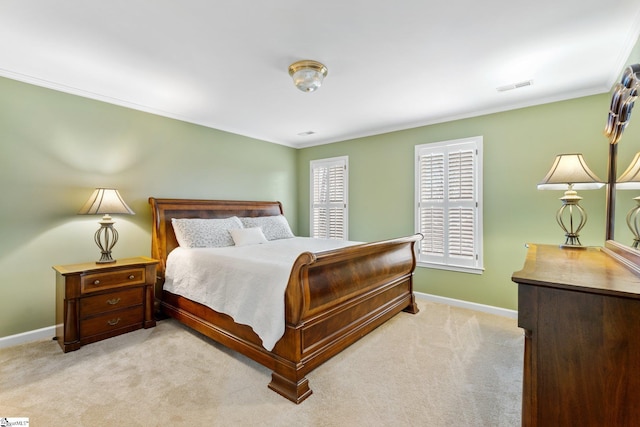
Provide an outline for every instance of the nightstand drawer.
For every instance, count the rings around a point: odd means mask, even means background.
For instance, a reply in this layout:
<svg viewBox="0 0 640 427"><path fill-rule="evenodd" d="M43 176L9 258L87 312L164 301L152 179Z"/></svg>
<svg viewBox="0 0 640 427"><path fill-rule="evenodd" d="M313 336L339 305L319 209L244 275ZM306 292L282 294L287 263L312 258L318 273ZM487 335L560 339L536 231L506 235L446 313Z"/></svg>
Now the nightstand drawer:
<svg viewBox="0 0 640 427"><path fill-rule="evenodd" d="M127 286L145 283L145 268L130 268L128 269L121 269L114 271L108 271L97 273L85 274L81 276L81 293L85 293L99 291L121 286Z"/></svg>
<svg viewBox="0 0 640 427"><path fill-rule="evenodd" d="M137 288L123 290L118 292L114 292L91 296L82 299L80 303L80 317L83 319L87 317L107 312L121 309L137 305L142 305L144 302L144 287L135 287Z"/></svg>
<svg viewBox="0 0 640 427"><path fill-rule="evenodd" d="M80 325L80 331L82 339L96 335L120 329L129 326L138 324L142 327L144 313L143 312L143 307L139 306L119 311L111 312L87 319L81 320Z"/></svg>

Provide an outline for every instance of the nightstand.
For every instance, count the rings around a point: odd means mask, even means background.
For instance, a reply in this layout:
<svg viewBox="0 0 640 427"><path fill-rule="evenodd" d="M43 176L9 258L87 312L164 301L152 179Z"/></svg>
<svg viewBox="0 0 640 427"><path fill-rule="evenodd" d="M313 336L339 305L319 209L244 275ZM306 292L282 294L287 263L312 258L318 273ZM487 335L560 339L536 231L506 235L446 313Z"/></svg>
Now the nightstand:
<svg viewBox="0 0 640 427"><path fill-rule="evenodd" d="M64 352L77 350L83 345L98 341L138 329L154 327L156 322L153 316L154 306L154 289L156 278L156 266L159 261L146 257L119 259L115 263L99 264L93 262L52 267L56 272L56 339Z"/></svg>

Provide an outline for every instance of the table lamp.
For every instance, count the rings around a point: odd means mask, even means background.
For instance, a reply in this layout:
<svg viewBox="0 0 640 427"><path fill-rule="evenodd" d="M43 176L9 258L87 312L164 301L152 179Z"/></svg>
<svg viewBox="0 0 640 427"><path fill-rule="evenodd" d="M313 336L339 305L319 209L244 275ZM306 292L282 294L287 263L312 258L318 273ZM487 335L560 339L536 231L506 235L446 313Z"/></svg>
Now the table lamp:
<svg viewBox="0 0 640 427"><path fill-rule="evenodd" d="M99 264L106 263L111 263L115 262L111 255L112 249L118 241L118 234L116 230L113 226L114 222L110 215L113 214L126 214L133 215L135 214L131 209L124 201L116 189L102 188L97 188L86 203L77 214L100 214L104 215L100 222L101 226L96 232L94 236L94 240L101 251L101 259L95 262Z"/></svg>
<svg viewBox="0 0 640 427"><path fill-rule="evenodd" d="M618 179L616 182L616 189L625 190L635 190L640 189L640 152L638 152L628 167ZM634 237L632 245L633 248L638 248L640 245L640 196L633 198L636 202L636 206L629 211L626 217L626 222Z"/></svg>
<svg viewBox="0 0 640 427"><path fill-rule="evenodd" d="M537 186L538 190L566 190L564 196L560 198L562 205L556 215L556 220L565 233L566 238L563 247L582 247L579 237L579 233L586 223L587 219L586 211L579 204L580 198L575 190L596 189L603 187L604 183L590 170L581 154L561 154L556 157L549 172Z"/></svg>

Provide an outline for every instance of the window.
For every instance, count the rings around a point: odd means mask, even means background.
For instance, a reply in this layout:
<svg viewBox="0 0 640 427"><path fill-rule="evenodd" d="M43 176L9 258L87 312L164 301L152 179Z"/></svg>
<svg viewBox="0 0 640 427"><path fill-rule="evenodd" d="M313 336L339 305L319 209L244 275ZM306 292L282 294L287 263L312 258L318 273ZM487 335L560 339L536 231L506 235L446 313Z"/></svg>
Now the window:
<svg viewBox="0 0 640 427"><path fill-rule="evenodd" d="M311 237L346 240L348 236L347 226L348 174L348 156L311 161L310 165L311 175L311 207L310 230Z"/></svg>
<svg viewBox="0 0 640 427"><path fill-rule="evenodd" d="M416 167L416 207L415 214L416 231L423 234L424 238L418 246L418 264L422 266L475 273L481 273L483 269L482 254L482 136L420 145L415 147Z"/></svg>

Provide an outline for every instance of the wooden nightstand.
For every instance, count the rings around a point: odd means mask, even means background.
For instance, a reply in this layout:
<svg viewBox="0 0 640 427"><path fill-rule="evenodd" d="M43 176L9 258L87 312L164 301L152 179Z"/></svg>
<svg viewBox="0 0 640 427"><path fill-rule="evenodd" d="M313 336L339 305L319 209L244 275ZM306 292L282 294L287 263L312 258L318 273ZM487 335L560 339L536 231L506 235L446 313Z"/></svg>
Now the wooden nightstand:
<svg viewBox="0 0 640 427"><path fill-rule="evenodd" d="M53 267L56 272L56 339L64 352L77 350L83 345L132 331L137 329L154 327L156 322L153 316L154 306L154 289L156 278L156 265L159 261L146 257L119 259L115 263L99 264L93 262Z"/></svg>

